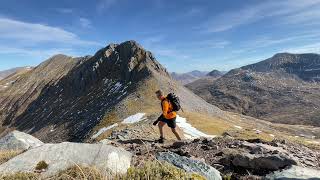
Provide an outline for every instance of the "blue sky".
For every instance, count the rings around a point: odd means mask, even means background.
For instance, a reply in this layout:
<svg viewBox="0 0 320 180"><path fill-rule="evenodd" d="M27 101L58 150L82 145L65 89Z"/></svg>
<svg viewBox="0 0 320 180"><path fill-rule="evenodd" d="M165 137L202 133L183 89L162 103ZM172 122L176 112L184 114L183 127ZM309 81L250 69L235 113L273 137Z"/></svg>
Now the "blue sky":
<svg viewBox="0 0 320 180"><path fill-rule="evenodd" d="M26 1L16 0L1 0L0 5L0 70L19 66L36 65L53 55L59 53L75 56L92 55L99 49L112 42L119 43L128 40L135 40L147 49L153 52L158 60L170 71L183 72L197 69L208 71L213 69L228 70L265 59L279 52L305 53L309 52L320 53L320 0L283 0L279 1L239 0L140 0L133 1L129 0L60 0L50 1L30 0Z"/></svg>

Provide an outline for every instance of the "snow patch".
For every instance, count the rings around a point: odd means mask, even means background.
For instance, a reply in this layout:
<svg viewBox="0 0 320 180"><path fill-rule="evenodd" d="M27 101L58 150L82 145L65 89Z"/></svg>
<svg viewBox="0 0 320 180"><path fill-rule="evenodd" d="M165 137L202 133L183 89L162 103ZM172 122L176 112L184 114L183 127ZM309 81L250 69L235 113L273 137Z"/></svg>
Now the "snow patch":
<svg viewBox="0 0 320 180"><path fill-rule="evenodd" d="M238 129L242 129L242 127L240 126L234 125L234 127Z"/></svg>
<svg viewBox="0 0 320 180"><path fill-rule="evenodd" d="M320 144L320 142L316 141L305 141L312 144Z"/></svg>
<svg viewBox="0 0 320 180"><path fill-rule="evenodd" d="M185 137L189 139L192 139L202 137L216 137L213 135L208 135L198 130L190 124L188 123L187 122L186 118L185 118L178 116L177 115L176 121L177 125L183 130L184 134Z"/></svg>
<svg viewBox="0 0 320 180"><path fill-rule="evenodd" d="M101 128L98 132L91 137L91 139L95 139L100 135L108 130L113 128L119 125L116 123L110 126Z"/></svg>
<svg viewBox="0 0 320 180"><path fill-rule="evenodd" d="M118 89L123 85L119 82L118 81L115 85L115 88Z"/></svg>
<svg viewBox="0 0 320 180"><path fill-rule="evenodd" d="M146 113L138 113L134 115L128 117L121 122L124 124L130 124L138 122L144 120L144 118L143 118L145 114Z"/></svg>
<svg viewBox="0 0 320 180"><path fill-rule="evenodd" d="M276 136L272 134L268 134L272 137L274 137Z"/></svg>
<svg viewBox="0 0 320 180"><path fill-rule="evenodd" d="M116 91L117 92L122 86L123 85L119 82L117 82L110 91L111 92L115 92Z"/></svg>
<svg viewBox="0 0 320 180"><path fill-rule="evenodd" d="M97 61L93 67L93 71L95 71L99 66L99 61L98 63Z"/></svg>

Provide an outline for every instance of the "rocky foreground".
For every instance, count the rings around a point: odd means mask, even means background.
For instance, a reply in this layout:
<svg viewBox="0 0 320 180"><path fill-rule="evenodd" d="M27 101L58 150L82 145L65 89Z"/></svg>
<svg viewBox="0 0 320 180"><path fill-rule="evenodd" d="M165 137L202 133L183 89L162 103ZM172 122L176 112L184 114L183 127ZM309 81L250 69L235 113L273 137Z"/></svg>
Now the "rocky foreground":
<svg viewBox="0 0 320 180"><path fill-rule="evenodd" d="M137 167L142 166L147 162L153 161L166 162L171 164L189 173L196 173L207 179L213 180L226 179L288 179L292 178L299 179L320 179L320 154L319 152L300 145L278 140L274 140L270 142L266 142L259 139L246 140L236 139L228 135L214 138L203 138L179 141L174 142L169 140L163 144L159 144L149 140L118 138L120 132L113 132L118 134L118 136L112 136L97 143L76 143L66 142L55 144L45 144L30 135L17 131L13 131L0 140L0 147L1 151L21 151L22 153L1 164L0 169L1 175L23 172L27 172L38 173L42 179L48 178L53 176L63 170L75 165L95 167L101 171L109 174L125 174L129 167ZM36 168L40 162L45 162L46 166L37 170Z"/></svg>

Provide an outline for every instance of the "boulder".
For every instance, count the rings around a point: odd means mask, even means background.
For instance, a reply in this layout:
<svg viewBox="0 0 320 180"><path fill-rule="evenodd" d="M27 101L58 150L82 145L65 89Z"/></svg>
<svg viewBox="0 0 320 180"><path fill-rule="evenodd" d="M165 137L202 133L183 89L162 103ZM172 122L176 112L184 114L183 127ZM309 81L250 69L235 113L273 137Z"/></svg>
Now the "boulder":
<svg viewBox="0 0 320 180"><path fill-rule="evenodd" d="M312 180L320 180L320 170L296 166L292 166L282 171L277 171L269 174L265 177L268 179L277 180L286 180L290 179L295 180L301 180L305 179Z"/></svg>
<svg viewBox="0 0 320 180"><path fill-rule="evenodd" d="M209 180L220 180L222 179L219 171L212 167L201 161L196 160L192 159L170 152L161 152L157 154L156 158L159 160L168 162L188 172L192 172L197 173L205 177Z"/></svg>
<svg viewBox="0 0 320 180"><path fill-rule="evenodd" d="M271 170L275 171L276 170L282 169L288 166L295 165L297 165L297 162L293 159L285 155L275 154L255 155L247 153L244 153L240 154L236 154L232 160L232 164L237 167L260 170L259 169Z"/></svg>
<svg viewBox="0 0 320 180"><path fill-rule="evenodd" d="M102 144L92 144L78 143L65 142L57 144L45 144L39 147L31 149L17 156L5 163L0 165L0 174L6 173L23 172L33 172L37 164L41 161L45 161L48 165L48 167L45 172L42 173L42 176L47 177L54 175L60 171L68 168L74 165L79 165L86 166L95 167L99 169L103 172L120 173L125 173L130 166L132 154L124 149L108 145Z"/></svg>
<svg viewBox="0 0 320 180"><path fill-rule="evenodd" d="M6 135L6 136L0 139L0 150L25 150L43 145L44 143L42 142L38 139L28 134L18 131L14 130Z"/></svg>

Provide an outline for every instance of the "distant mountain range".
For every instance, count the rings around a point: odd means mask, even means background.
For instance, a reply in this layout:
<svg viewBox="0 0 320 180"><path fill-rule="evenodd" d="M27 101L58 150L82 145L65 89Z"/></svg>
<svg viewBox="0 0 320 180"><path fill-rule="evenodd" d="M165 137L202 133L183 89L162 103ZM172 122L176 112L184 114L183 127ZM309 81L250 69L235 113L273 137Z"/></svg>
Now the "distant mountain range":
<svg viewBox="0 0 320 180"><path fill-rule="evenodd" d="M8 77L8 76L20 71L29 70L33 69L31 68L33 67L27 66L25 67L18 67L6 70L0 71L0 80L5 78Z"/></svg>
<svg viewBox="0 0 320 180"><path fill-rule="evenodd" d="M184 73L178 73L172 72L171 75L173 78L183 84L183 85L188 84L197 80L208 77L212 77L216 78L221 76L226 72L221 72L217 70L214 70L210 72L205 71L201 71L195 70L190 72Z"/></svg>
<svg viewBox="0 0 320 180"><path fill-rule="evenodd" d="M185 85L207 101L225 110L236 112L255 117L260 118L279 123L300 124L320 126L320 55L316 54L298 54L280 53L266 60L253 64L234 69L215 81L204 83L193 83Z"/></svg>

